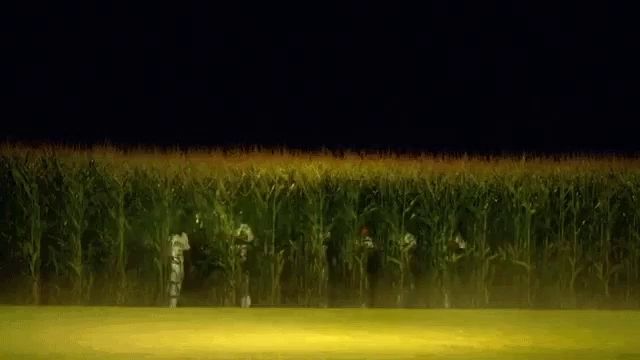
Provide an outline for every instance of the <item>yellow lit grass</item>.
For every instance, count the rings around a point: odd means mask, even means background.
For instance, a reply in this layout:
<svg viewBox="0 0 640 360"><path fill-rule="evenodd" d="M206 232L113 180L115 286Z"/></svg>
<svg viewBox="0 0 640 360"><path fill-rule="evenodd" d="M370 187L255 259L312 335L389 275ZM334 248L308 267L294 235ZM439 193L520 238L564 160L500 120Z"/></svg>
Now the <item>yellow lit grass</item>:
<svg viewBox="0 0 640 360"><path fill-rule="evenodd" d="M640 355L637 335L640 331L640 312L554 311L506 311L363 309L216 309L193 308L177 309L153 308L21 307L1 307L0 312L0 358L21 358L32 359L49 356L56 358L120 359L133 358L185 359L204 358L324 358L328 359L355 358L377 359L388 358L542 358L607 358L611 356Z"/></svg>

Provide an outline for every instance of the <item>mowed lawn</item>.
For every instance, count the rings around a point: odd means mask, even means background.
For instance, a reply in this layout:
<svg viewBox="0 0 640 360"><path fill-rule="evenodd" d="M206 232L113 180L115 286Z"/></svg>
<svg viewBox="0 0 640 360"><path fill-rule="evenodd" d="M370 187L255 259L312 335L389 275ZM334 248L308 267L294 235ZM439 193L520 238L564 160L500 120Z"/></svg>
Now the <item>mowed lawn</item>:
<svg viewBox="0 0 640 360"><path fill-rule="evenodd" d="M593 311L452 310L384 309L355 309L177 308L59 307L20 307L2 306L0 310L0 359L636 359L640 360L640 312Z"/></svg>

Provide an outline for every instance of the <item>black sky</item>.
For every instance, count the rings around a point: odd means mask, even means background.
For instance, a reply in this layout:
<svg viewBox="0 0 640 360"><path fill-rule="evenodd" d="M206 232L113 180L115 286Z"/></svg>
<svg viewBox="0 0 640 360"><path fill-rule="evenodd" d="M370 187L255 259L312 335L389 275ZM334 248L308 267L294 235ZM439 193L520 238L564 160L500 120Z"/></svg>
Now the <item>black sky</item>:
<svg viewBox="0 0 640 360"><path fill-rule="evenodd" d="M413 5L376 6L372 1L286 5L229 2L127 3L85 1L79 4L15 2L11 18L2 25L7 50L2 57L2 82L6 87L0 136L4 139L90 143L108 140L114 143L197 146L256 144L269 146L391 149L438 151L638 151L638 144L638 37L632 11L614 2L569 2L547 7L536 1L436 1Z"/></svg>

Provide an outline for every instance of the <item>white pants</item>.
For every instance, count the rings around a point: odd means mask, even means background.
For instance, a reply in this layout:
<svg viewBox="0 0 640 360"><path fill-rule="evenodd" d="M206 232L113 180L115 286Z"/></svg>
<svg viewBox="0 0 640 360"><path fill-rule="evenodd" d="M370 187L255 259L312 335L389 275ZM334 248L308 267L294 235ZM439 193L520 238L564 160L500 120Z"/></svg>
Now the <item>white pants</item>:
<svg viewBox="0 0 640 360"><path fill-rule="evenodd" d="M169 296L169 307L173 308L177 306L178 299L180 294L182 282L184 277L184 269L183 260L179 257L172 257L171 262L171 269L167 291Z"/></svg>
<svg viewBox="0 0 640 360"><path fill-rule="evenodd" d="M250 274L246 273L242 275L241 294L242 294L241 299L241 307L244 308L249 308L251 305L251 299L249 293L249 275Z"/></svg>

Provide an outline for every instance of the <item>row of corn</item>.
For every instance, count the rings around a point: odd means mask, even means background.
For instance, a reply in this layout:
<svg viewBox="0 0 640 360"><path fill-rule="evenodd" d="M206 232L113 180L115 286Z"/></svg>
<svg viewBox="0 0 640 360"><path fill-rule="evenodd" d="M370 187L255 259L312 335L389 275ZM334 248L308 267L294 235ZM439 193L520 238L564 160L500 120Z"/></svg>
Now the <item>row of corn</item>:
<svg viewBox="0 0 640 360"><path fill-rule="evenodd" d="M0 150L0 303L154 305L166 302L169 236L185 232L192 246L187 255L182 304L236 306L247 291L254 305L446 307L539 307L562 308L605 307L640 308L640 166L634 159L571 157L559 159L532 158L402 157L356 154L339 158L325 154L250 152L158 152L142 150L127 152L111 149L33 148L4 145Z"/></svg>

